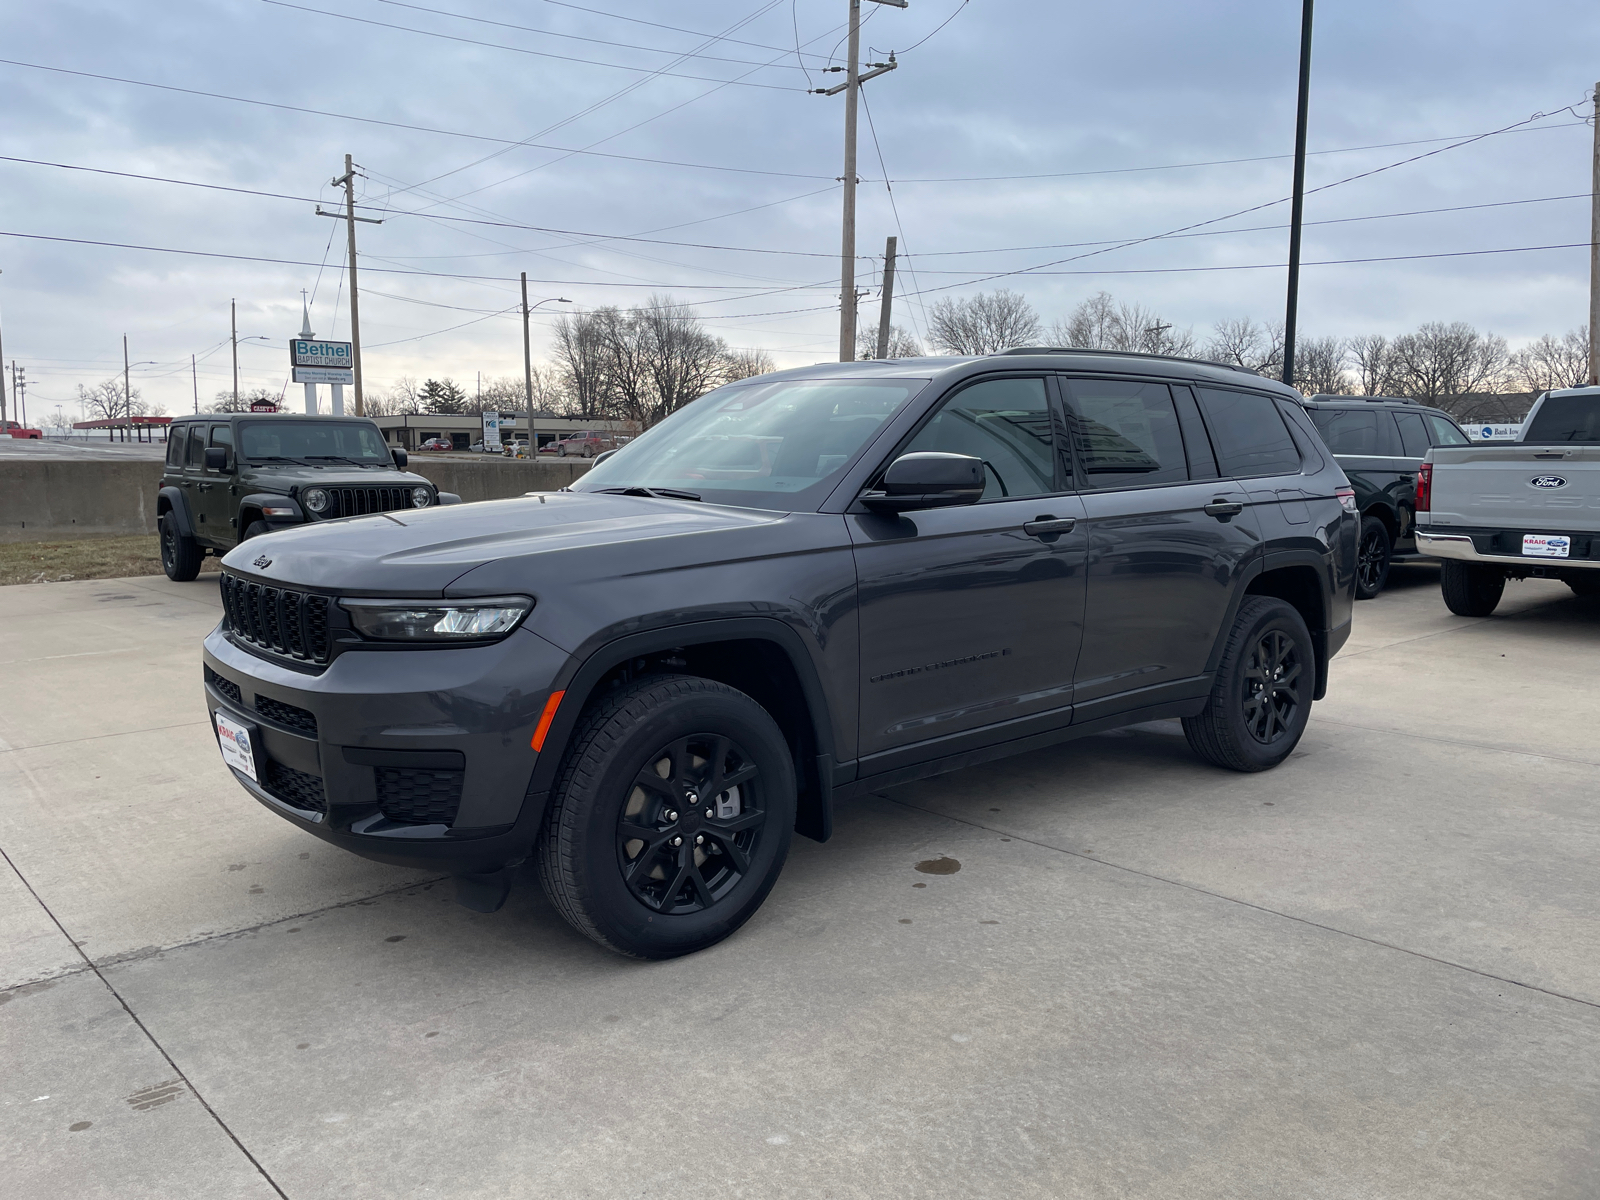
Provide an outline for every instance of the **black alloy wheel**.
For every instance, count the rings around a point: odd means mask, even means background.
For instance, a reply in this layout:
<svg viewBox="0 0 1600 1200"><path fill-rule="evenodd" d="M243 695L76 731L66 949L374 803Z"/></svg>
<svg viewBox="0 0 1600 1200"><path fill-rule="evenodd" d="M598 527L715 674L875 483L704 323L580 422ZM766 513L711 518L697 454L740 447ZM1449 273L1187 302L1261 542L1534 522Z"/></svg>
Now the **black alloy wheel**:
<svg viewBox="0 0 1600 1200"><path fill-rule="evenodd" d="M182 534L178 527L176 515L170 510L161 517L159 529L160 554L164 572L172 581L185 582L194 580L200 572L204 557L204 552L193 539Z"/></svg>
<svg viewBox="0 0 1600 1200"><path fill-rule="evenodd" d="M1303 665L1295 641L1283 630L1272 628L1263 633L1247 656L1243 676L1242 703L1245 726L1253 738L1265 746L1271 746L1293 728L1301 700Z"/></svg>
<svg viewBox="0 0 1600 1200"><path fill-rule="evenodd" d="M1182 721L1185 737L1196 754L1215 765L1240 772L1263 771L1278 765L1294 750L1306 728L1315 691L1316 663L1312 637L1301 614L1284 600L1264 596L1247 596L1241 604L1227 638L1204 710Z"/></svg>
<svg viewBox="0 0 1600 1200"><path fill-rule="evenodd" d="M633 896L652 911L676 915L706 910L728 895L748 872L765 826L766 814L760 803L759 769L738 745L723 735L706 733L677 739L657 751L635 778L617 825L617 849L624 880Z"/></svg>
<svg viewBox="0 0 1600 1200"><path fill-rule="evenodd" d="M1387 527L1378 517L1369 516L1362 519L1356 570L1356 598L1362 600L1372 599L1378 595L1385 585L1391 564L1392 544Z"/></svg>

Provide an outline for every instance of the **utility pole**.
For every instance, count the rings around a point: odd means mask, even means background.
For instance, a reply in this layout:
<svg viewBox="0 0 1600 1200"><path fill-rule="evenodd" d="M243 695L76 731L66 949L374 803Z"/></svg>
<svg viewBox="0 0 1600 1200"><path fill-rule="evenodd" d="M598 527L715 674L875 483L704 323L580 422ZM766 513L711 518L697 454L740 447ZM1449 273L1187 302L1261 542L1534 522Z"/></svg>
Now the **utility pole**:
<svg viewBox="0 0 1600 1200"><path fill-rule="evenodd" d="M1589 386L1600 386L1600 82L1596 82L1594 95L1595 111L1593 118L1595 128L1592 189L1591 264L1591 288L1589 322L1589 351L1588 382Z"/></svg>
<svg viewBox="0 0 1600 1200"><path fill-rule="evenodd" d="M127 336L123 334L125 387L124 404L124 416L131 417L131 389L129 379L129 358Z"/></svg>
<svg viewBox="0 0 1600 1200"><path fill-rule="evenodd" d="M847 72L846 82L827 89L814 89L815 94L831 96L845 91L845 153L844 157L841 262L841 291L840 361L855 361L856 317L858 299L855 286L857 117L859 84L898 67L891 53L888 63L876 63L864 74L860 71L859 54L861 0L849 0L848 63L846 67L826 68L831 72ZM908 0L871 0L875 2L903 9L908 7Z"/></svg>
<svg viewBox="0 0 1600 1200"><path fill-rule="evenodd" d="M238 390L237 330L236 313L236 301L230 300L230 338L232 349L232 392L233 408L237 412L239 399Z"/></svg>
<svg viewBox="0 0 1600 1200"><path fill-rule="evenodd" d="M530 312L528 302L526 272L521 272L521 301L523 324L525 372L525 403L529 416L531 431L532 411Z"/></svg>
<svg viewBox="0 0 1600 1200"><path fill-rule="evenodd" d="M876 351L876 357L881 360L888 357L892 311L892 302L897 244L897 237L889 236L886 241L885 260L882 289L881 306Z"/></svg>
<svg viewBox="0 0 1600 1200"><path fill-rule="evenodd" d="M349 268L351 331L353 359L353 379L356 415L364 416L363 376L359 327L359 313L355 222L382 224L382 219L362 218L354 214L354 184L355 174L351 155L347 153L344 157L345 173L332 181L332 186L343 186L345 190L346 210L344 214L324 212L318 205L317 215L346 219Z"/></svg>
<svg viewBox="0 0 1600 1200"><path fill-rule="evenodd" d="M4 371L3 340L0 340L0 432L6 428L7 414L7 404Z"/></svg>
<svg viewBox="0 0 1600 1200"><path fill-rule="evenodd" d="M25 369L18 368L14 360L12 366L12 381L18 419L22 427L27 428L27 423L25 402L26 386Z"/></svg>
<svg viewBox="0 0 1600 1200"><path fill-rule="evenodd" d="M1293 387L1304 192L1304 185L1313 19L1313 0L1303 0L1297 115L1287 293L1282 381Z"/></svg>
<svg viewBox="0 0 1600 1200"><path fill-rule="evenodd" d="M196 357L193 353L191 356L191 365L193 385L194 403L194 413L198 415L198 395L197 362Z"/></svg>

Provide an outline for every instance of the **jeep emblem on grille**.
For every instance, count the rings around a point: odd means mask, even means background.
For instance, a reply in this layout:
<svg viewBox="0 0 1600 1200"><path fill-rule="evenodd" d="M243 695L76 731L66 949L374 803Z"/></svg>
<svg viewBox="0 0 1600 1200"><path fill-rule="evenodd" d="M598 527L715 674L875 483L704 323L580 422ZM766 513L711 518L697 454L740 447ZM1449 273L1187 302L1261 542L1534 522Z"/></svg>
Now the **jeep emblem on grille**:
<svg viewBox="0 0 1600 1200"><path fill-rule="evenodd" d="M253 565L259 569L264 569L270 566L272 561L267 555L262 555L254 560Z"/></svg>
<svg viewBox="0 0 1600 1200"><path fill-rule="evenodd" d="M1542 475L1530 479L1530 486L1536 489L1545 490L1553 490L1567 486L1567 480L1562 477L1554 475Z"/></svg>

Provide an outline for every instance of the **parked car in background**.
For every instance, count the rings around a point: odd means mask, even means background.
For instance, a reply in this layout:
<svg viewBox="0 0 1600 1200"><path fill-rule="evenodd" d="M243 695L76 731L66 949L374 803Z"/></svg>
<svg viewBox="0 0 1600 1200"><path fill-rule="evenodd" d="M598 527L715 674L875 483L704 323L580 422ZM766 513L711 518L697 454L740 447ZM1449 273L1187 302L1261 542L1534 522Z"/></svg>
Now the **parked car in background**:
<svg viewBox="0 0 1600 1200"><path fill-rule="evenodd" d="M1392 562L1420 561L1424 556L1415 542L1417 474L1426 454L1434 446L1467 446L1471 440L1448 414L1405 398L1315 395L1302 402L1327 447L1353 486L1362 520L1356 598L1372 599L1384 588Z"/></svg>
<svg viewBox="0 0 1600 1200"><path fill-rule="evenodd" d="M1600 386L1547 392L1535 402L1515 443L1494 442L1434 447L1421 468L1416 488L1417 538L1422 551L1444 559L1440 588L1446 605L1457 615L1483 617L1495 611L1507 581L1538 577L1562 580L1580 597L1600 596Z"/></svg>
<svg viewBox="0 0 1600 1200"><path fill-rule="evenodd" d="M449 438L437 437L426 440L419 446L419 450L428 451L448 451L453 450L453 443Z"/></svg>
<svg viewBox="0 0 1600 1200"><path fill-rule="evenodd" d="M574 456L592 458L603 452L617 447L617 441L609 432L592 430L574 433L540 447L539 453L552 453L560 457Z"/></svg>
<svg viewBox="0 0 1600 1200"><path fill-rule="evenodd" d="M373 859L455 873L462 902L488 912L504 902L511 866L531 859L557 911L587 937L627 955L665 959L717 943L758 910L782 869L792 833L827 841L836 800L1137 722L1176 717L1199 758L1235 772L1270 770L1294 751L1351 627L1358 522L1353 493L1289 388L1244 369L1130 353L1021 350L987 356L825 364L758 376L701 396L560 491L274 534L267 556L242 547L223 561L224 619L204 642L203 692L225 761L251 797L307 834ZM278 630L315 612L320 638L284 645Z"/></svg>
<svg viewBox="0 0 1600 1200"><path fill-rule="evenodd" d="M42 440L43 434L41 429L27 427L16 421L7 420L4 425L4 432L15 439Z"/></svg>

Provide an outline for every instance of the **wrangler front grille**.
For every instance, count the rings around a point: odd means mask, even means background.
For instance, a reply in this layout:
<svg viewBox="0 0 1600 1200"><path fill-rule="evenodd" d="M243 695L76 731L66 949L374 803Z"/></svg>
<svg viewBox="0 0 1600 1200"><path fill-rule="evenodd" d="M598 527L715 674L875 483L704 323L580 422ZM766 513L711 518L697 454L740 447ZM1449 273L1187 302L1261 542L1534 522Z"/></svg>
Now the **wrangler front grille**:
<svg viewBox="0 0 1600 1200"><path fill-rule="evenodd" d="M376 513L412 508L412 487L331 487L326 489L330 498L327 510L319 515L324 519Z"/></svg>
<svg viewBox="0 0 1600 1200"><path fill-rule="evenodd" d="M240 640L269 651L306 662L325 664L329 661L328 599L323 596L248 582L224 572L221 581L221 595L229 631Z"/></svg>
<svg viewBox="0 0 1600 1200"><path fill-rule="evenodd" d="M385 816L392 821L414 824L453 824L460 803L465 771L458 769L431 770L396 767L377 767L376 774L378 803Z"/></svg>

